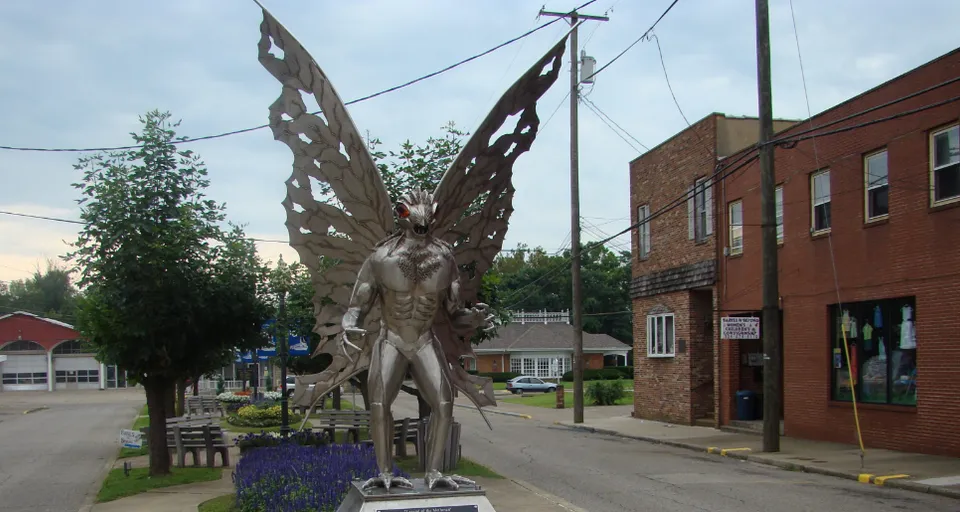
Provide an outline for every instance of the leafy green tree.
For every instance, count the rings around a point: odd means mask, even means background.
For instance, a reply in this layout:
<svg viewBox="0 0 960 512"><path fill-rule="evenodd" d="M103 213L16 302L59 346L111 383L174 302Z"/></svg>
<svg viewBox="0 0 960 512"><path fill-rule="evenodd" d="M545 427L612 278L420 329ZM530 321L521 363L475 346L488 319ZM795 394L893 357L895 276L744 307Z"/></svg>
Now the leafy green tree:
<svg viewBox="0 0 960 512"><path fill-rule="evenodd" d="M204 370L211 371L223 361L218 358L234 348L247 349L263 345L261 326L267 309L259 303L257 263L249 243L240 241L243 230L235 227L227 234L221 228L225 206L207 198L203 192L209 183L203 161L190 150L177 150L175 129L179 123L171 123L170 114L153 111L141 117L142 132L131 134L138 147L128 151L101 153L81 158L74 167L84 175L74 186L81 192L81 217L85 224L68 258L76 263L85 293L78 305L76 327L97 351L99 360L125 368L145 388L150 417L150 474L155 477L169 473L165 418L172 413L175 383Z"/></svg>
<svg viewBox="0 0 960 512"><path fill-rule="evenodd" d="M71 281L69 270L59 265L54 261L47 260L47 271L41 272L39 267L29 279L11 281L10 283L0 283L0 314L8 313L20 310L64 321L72 322L75 310L78 291Z"/></svg>

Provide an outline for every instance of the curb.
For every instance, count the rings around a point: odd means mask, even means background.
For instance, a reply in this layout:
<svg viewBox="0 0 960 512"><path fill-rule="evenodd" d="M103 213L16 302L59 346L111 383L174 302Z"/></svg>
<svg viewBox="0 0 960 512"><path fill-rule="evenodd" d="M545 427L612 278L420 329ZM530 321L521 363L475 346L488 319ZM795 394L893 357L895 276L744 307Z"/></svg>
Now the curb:
<svg viewBox="0 0 960 512"><path fill-rule="evenodd" d="M580 508L565 500L559 497L542 490L522 480L510 478L509 480L517 485L534 494L544 499L549 501L563 509L572 512L588 512L587 510Z"/></svg>
<svg viewBox="0 0 960 512"><path fill-rule="evenodd" d="M109 474L118 459L119 448L114 450L113 455L106 457L105 465L100 470L91 489L87 491L84 497L83 502L78 512L90 512L96 503L96 498L102 486L103 482ZM134 417L134 422L139 416L139 412Z"/></svg>
<svg viewBox="0 0 960 512"><path fill-rule="evenodd" d="M518 417L525 419L533 419L532 415L511 412L505 411L499 411L487 409L484 409L484 413L490 413ZM473 406L459 404L453 404L457 407L465 408L470 409L477 409Z"/></svg>
<svg viewBox="0 0 960 512"><path fill-rule="evenodd" d="M887 487L942 496L955 499L960 499L960 490L925 484L899 479L886 479L876 480L876 475L853 473L816 466L794 463L772 459L759 455L750 454L749 451L732 451L738 449L729 449L723 450L713 447L705 447L694 444L648 437L624 434L616 431L585 426L571 425L557 421L553 424L571 429L664 445L705 453L715 453L728 458L753 462L771 466L790 471L800 471L808 473L834 477ZM861 475L865 477L866 481L861 480Z"/></svg>

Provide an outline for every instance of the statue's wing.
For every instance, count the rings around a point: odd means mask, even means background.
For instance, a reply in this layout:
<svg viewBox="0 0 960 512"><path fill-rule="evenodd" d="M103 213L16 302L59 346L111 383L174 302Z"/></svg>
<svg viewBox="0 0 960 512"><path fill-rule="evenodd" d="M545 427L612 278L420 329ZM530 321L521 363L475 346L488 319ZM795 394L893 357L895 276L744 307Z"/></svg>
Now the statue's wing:
<svg viewBox="0 0 960 512"><path fill-rule="evenodd" d="M519 155L529 150L537 134L540 122L536 109L537 102L558 78L566 41L564 37L507 90L466 144L461 152L443 176L434 193L437 204L434 234L452 246L461 274L461 298L469 304L476 303L482 277L501 250L512 209L513 186L511 180L514 164ZM438 318L435 329L442 343L445 355L453 367L453 383L479 405L495 405L491 381L470 375L460 367L459 359L464 356L475 357L469 340L473 333L456 333L446 318ZM477 388L483 387L483 395Z"/></svg>
<svg viewBox="0 0 960 512"><path fill-rule="evenodd" d="M386 188L366 146L330 81L307 51L269 12L264 9L259 45L259 61L282 85L282 93L269 109L269 123L276 140L284 142L293 153L293 173L286 183L287 195L283 203L291 245L296 249L303 264L309 268L314 287L315 331L324 338L315 354L328 353L334 356L332 363L324 373L303 377L303 382L315 384L309 395L320 396L367 367L372 340L378 331L380 312L377 307L367 315L364 326L371 333L358 345L361 351L352 353L350 358L336 352L335 341L341 330L341 318L348 304L357 273L363 262L393 229L394 221ZM306 110L302 93L313 94L323 113L313 115ZM270 53L271 44L282 51L282 59ZM307 390L298 385L298 394L302 399Z"/></svg>

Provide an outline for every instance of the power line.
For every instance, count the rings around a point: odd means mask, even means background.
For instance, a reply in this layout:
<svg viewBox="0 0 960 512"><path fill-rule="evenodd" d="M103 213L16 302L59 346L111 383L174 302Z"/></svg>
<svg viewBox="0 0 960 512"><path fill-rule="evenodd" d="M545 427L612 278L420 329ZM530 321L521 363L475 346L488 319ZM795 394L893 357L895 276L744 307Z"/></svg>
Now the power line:
<svg viewBox="0 0 960 512"><path fill-rule="evenodd" d="M651 34L656 44L662 68L668 89L679 112L689 128L690 123L681 108L671 85L665 65L665 63L659 39L656 34Z"/></svg>
<svg viewBox="0 0 960 512"><path fill-rule="evenodd" d="M587 105L590 108L598 115L606 118L621 131L646 150L648 151L651 149L640 141L615 121L586 96L580 97ZM643 153L638 150L637 149L638 153ZM628 143L633 147L632 144Z"/></svg>
<svg viewBox="0 0 960 512"><path fill-rule="evenodd" d="M484 56L527 37L559 21L562 18L556 18L489 49L485 51L462 60L439 70L406 82L354 100L348 101L343 105L347 106L372 99L385 94L399 90L446 72ZM0 149L5 150L33 152L87 152L127 150L139 148L143 145L133 145L109 147L83 148L47 148L0 145ZM205 140L215 139L258 130L269 127L269 123L257 126L211 135L189 138L185 138L169 142L173 144L182 144ZM580 9L593 3L597 0L590 0L575 9ZM314 115L321 113L320 111L310 113Z"/></svg>
<svg viewBox="0 0 960 512"><path fill-rule="evenodd" d="M588 77L582 80L582 82L588 81L597 75L615 62L626 53L634 46L641 41L648 37L648 36L656 26L670 11L678 2L680 0L674 0L654 23L637 39L605 65L601 67Z"/></svg>

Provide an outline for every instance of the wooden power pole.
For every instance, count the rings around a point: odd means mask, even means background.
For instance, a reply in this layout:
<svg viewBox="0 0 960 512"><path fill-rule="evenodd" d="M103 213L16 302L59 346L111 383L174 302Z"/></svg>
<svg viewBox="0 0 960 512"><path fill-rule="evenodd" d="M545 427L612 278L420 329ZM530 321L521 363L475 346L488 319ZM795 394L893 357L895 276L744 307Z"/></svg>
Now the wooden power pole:
<svg viewBox="0 0 960 512"><path fill-rule="evenodd" d="M582 290L580 248L579 178L578 149L578 110L580 78L578 64L578 20L609 21L607 16L582 15L574 11L565 13L540 10L540 15L566 18L573 28L570 38L571 73L570 78L570 167L571 197L571 237L572 321L574 332L573 344L574 348L573 368L574 380L574 423L584 423L583 371L584 370L582 325Z"/></svg>
<svg viewBox="0 0 960 512"><path fill-rule="evenodd" d="M778 278L778 259L776 233L774 147L771 143L773 132L770 51L768 0L756 0L757 64L758 68L759 135L761 178L762 317L762 338L764 354L763 379L763 452L780 452L781 355Z"/></svg>

